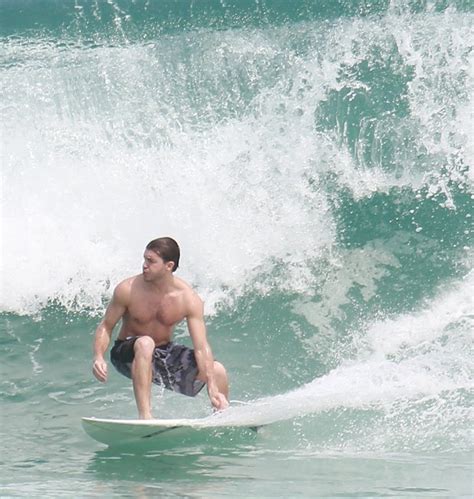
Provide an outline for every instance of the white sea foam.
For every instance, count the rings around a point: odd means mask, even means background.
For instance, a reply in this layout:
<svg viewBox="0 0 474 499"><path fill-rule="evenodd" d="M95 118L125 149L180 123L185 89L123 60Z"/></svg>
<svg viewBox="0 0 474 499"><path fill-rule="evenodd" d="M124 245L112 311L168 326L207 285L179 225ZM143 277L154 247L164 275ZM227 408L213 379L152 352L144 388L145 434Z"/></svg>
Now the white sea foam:
<svg viewBox="0 0 474 499"><path fill-rule="evenodd" d="M452 12L449 22L437 23L437 15L413 17L401 26L397 16L375 21L370 19L343 20L332 24L303 23L296 29L236 30L227 33L197 32L165 37L147 45L103 46L92 49L43 41L29 44L13 39L4 42L1 49L9 66L3 73L3 109L2 284L1 309L29 313L56 299L70 308L102 308L102 299L121 278L139 271L143 245L157 235L174 235L183 247L181 275L196 285L208 303L208 313L229 296L241 293L253 280L275 268L284 269L272 287L299 292L311 286L312 275L307 266L335 243L335 228L327 200L326 173L336 173L338 185L348 187L356 199L400 185L416 189L426 184L452 208L448 183L461 175L459 169L468 160L470 125L466 119L467 93L447 92L451 84L461 90L467 68L469 18ZM350 153L344 136L315 132L314 113L320 103L342 88L371 93L368 89L340 70L372 59L374 52L388 55L397 47L402 65L416 69L407 91L410 113L407 117L378 116L379 126L403 144L407 137L422 142L427 160L439 158L429 170L400 155L395 174L376 162L370 168ZM450 65L441 64L442 55L431 48L433 41L449 55ZM269 284L261 283L255 291L266 292ZM441 111L433 108L438 99L443 99Z"/></svg>
<svg viewBox="0 0 474 499"><path fill-rule="evenodd" d="M218 416L228 422L246 420L262 424L321 414L327 411L355 410L360 411L376 411L384 416L377 420L377 427L367 418L367 435L357 444L364 448L380 449L384 444L401 450L404 438L411 448L436 447L436 439L440 437L451 440L455 448L469 447L470 437L465 423L470 419L470 406L466 398L472 393L474 364L472 358L473 300L474 275L471 273L451 289L442 291L433 301L419 310L388 319L375 321L354 337L356 354L325 375L291 392L256 400L249 406L236 407ZM347 436L347 441L338 444L349 447L358 438L356 432ZM365 435L366 430L361 419L358 431Z"/></svg>

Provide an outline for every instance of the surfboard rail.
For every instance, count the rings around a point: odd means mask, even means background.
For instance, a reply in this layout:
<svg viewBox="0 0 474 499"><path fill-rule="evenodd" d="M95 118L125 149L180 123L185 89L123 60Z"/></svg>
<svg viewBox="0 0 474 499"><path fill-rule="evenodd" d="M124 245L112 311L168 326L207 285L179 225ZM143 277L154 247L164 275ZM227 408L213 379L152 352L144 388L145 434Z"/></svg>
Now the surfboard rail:
<svg viewBox="0 0 474 499"><path fill-rule="evenodd" d="M227 433L256 433L261 425L253 425L243 421L240 423L235 421L230 423L212 417L196 419L154 419L150 420L134 419L112 419L89 417L83 417L81 421L84 430L92 439L110 446L115 446L155 442L164 444L166 439L181 443L198 439L214 437Z"/></svg>

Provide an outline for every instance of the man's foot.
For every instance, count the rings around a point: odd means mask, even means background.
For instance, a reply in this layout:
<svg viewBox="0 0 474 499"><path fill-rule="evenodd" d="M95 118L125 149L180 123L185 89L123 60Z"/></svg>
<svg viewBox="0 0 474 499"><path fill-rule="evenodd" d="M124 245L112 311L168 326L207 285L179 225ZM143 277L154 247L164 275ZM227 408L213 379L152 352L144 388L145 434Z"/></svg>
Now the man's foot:
<svg viewBox="0 0 474 499"><path fill-rule="evenodd" d="M147 420L154 419L152 415L150 414L152 413L147 413L149 414L139 415L139 419Z"/></svg>

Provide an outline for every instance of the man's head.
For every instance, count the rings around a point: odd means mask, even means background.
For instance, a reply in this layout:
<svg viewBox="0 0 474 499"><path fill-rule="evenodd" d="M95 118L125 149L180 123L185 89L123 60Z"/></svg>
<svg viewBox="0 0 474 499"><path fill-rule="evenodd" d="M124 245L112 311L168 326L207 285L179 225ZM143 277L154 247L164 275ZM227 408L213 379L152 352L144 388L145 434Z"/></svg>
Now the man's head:
<svg viewBox="0 0 474 499"><path fill-rule="evenodd" d="M174 263L172 270L173 273L177 269L179 265L180 253L180 249L176 241L169 237L161 237L163 238L158 238L151 241L147 244L146 249L155 252L159 256L160 256L165 263L170 262Z"/></svg>

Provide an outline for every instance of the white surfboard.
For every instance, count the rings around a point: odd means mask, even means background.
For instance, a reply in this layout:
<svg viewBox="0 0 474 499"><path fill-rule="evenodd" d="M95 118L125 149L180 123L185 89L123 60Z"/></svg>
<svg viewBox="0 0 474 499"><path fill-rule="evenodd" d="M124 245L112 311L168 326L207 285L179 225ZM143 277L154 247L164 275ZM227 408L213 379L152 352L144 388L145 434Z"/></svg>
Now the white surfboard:
<svg viewBox="0 0 474 499"><path fill-rule="evenodd" d="M180 444L185 444L193 441L216 437L225 434L242 436L256 433L261 424L253 424L247 420L241 423L234 421L230 424L213 417L197 419L162 419L140 420L107 419L88 417L82 417L82 425L86 433L95 440L110 446L120 446L134 444L170 445L170 441Z"/></svg>

